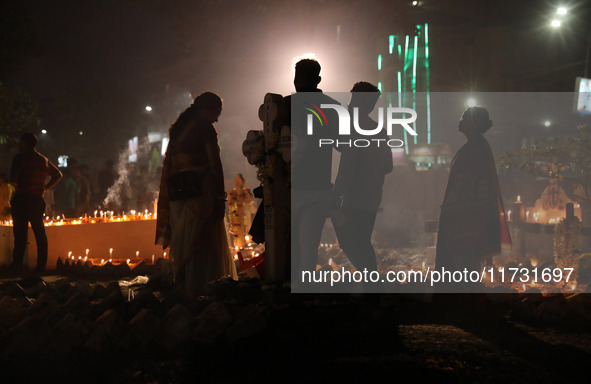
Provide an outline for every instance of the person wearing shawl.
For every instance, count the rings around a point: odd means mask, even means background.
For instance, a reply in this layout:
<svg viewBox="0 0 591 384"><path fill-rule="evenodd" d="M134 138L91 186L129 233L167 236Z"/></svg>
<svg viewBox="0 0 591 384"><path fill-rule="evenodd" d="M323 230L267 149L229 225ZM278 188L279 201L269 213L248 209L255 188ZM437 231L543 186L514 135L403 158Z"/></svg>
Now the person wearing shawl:
<svg viewBox="0 0 591 384"><path fill-rule="evenodd" d="M196 98L193 104L182 113L169 129L169 142L163 163L157 214L156 244L160 244L165 249L170 246L170 255L173 261L174 283L191 296L203 294L206 283L231 273L231 261L224 222L225 212L225 199L224 180L216 132L212 124L218 121L222 108L222 100L215 93L205 92Z"/></svg>
<svg viewBox="0 0 591 384"><path fill-rule="evenodd" d="M457 271L482 271L481 264L491 265L493 256L500 253L502 245L510 247L511 243L494 160L489 144L483 135L492 125L488 111L481 107L470 107L463 114L459 123L459 130L467 137L467 141L458 151L453 159L441 209L436 249L436 270ZM473 285L452 283L444 286L445 292L464 291Z"/></svg>

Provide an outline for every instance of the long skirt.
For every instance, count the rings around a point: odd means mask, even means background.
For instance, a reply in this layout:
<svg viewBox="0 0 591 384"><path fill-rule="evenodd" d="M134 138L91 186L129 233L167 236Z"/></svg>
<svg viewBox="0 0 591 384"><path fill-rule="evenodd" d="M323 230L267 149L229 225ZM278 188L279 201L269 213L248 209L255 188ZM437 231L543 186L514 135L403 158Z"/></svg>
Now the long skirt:
<svg viewBox="0 0 591 384"><path fill-rule="evenodd" d="M173 270L176 284L192 296L203 295L206 283L213 281L225 276L233 275L232 259L229 250L226 229L222 218L213 218L214 205L211 198L203 196L172 202L171 203L170 222L172 233L170 251L173 262Z"/></svg>

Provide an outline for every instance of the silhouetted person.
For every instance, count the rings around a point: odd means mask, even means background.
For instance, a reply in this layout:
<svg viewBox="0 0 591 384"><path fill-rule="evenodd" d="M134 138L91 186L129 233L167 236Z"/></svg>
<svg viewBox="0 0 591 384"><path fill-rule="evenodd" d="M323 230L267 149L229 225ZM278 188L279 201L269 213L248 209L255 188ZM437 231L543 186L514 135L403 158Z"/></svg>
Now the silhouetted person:
<svg viewBox="0 0 591 384"><path fill-rule="evenodd" d="M469 271L481 271L482 263L491 264L493 256L501 252L501 244L510 246L511 242L505 215L494 159L489 145L483 135L492 125L488 111L481 107L471 107L464 112L459 123L459 130L467 137L467 142L457 152L452 162L440 215L436 252L436 270L461 271L465 268ZM475 289L475 284L455 283L442 285L440 291L463 291Z"/></svg>
<svg viewBox="0 0 591 384"><path fill-rule="evenodd" d="M232 262L224 223L225 211L225 199L224 178L216 132L213 123L217 122L222 110L222 99L212 92L205 92L196 98L193 104L183 112L169 130L170 139L164 160L159 194L156 236L156 244L161 244L164 250L170 245L170 254L173 261L174 278L177 285L191 296L202 294L206 283L231 274Z"/></svg>
<svg viewBox="0 0 591 384"><path fill-rule="evenodd" d="M382 191L385 175L393 170L392 154L390 147L386 145L388 137L384 128L378 134L371 136L371 139L384 139L379 147L354 148L346 148L342 150L338 173L335 183L334 194L340 198L340 211L332 219L340 246L358 271L366 269L370 271L377 270L377 263L374 249L371 243L371 239L375 221L382 197ZM354 108L358 108L358 117L359 127L366 130L375 129L378 125L369 116L381 94L377 87L367 82L360 82L355 84L351 91L352 95L348 110L352 119L354 115ZM368 138L357 133L351 126L352 140Z"/></svg>
<svg viewBox="0 0 591 384"><path fill-rule="evenodd" d="M326 109L325 114L329 124L324 124L314 121L313 126L314 130L312 135L308 134L307 124L310 105L318 107L322 104L340 104L322 93L318 86L321 80L320 73L321 66L316 60L304 59L298 62L295 67L294 85L297 93L285 98L287 105L291 112L291 132L294 139L294 146L291 159L292 175L292 260L300 266L295 270L308 271L316 271L319 244L325 221L329 214L332 188L331 179L332 154L333 146L329 145L319 146L319 138L336 140L338 133L338 117L335 111ZM299 275L293 278L300 279Z"/></svg>
<svg viewBox="0 0 591 384"><path fill-rule="evenodd" d="M11 203L13 220L14 246L12 268L19 271L23 261L28 236L28 224L30 223L36 240L37 248L37 261L36 272L45 270L47 261L48 245L43 220L43 216L45 209L45 203L43 197L45 191L54 187L63 176L56 166L36 150L37 138L33 133L24 133L20 139L20 152L14 157L11 168L10 179L15 188L15 192Z"/></svg>

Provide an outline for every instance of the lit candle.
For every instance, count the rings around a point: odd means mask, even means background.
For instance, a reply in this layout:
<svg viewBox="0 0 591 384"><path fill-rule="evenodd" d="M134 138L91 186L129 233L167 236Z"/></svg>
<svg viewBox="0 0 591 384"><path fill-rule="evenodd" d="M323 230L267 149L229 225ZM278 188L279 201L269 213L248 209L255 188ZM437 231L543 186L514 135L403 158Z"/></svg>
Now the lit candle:
<svg viewBox="0 0 591 384"><path fill-rule="evenodd" d="M112 257L113 249L114 248L110 248L109 252L110 256L111 257Z"/></svg>
<svg viewBox="0 0 591 384"><path fill-rule="evenodd" d="M152 264L156 263L155 262L155 255L152 255Z"/></svg>
<svg viewBox="0 0 591 384"><path fill-rule="evenodd" d="M89 251L89 249L86 249L86 254L85 252L86 257L88 257Z"/></svg>
<svg viewBox="0 0 591 384"><path fill-rule="evenodd" d="M136 258L139 257L139 251L136 251Z"/></svg>
<svg viewBox="0 0 591 384"><path fill-rule="evenodd" d="M167 256L166 258L167 253L165 252L164 251L163 256L166 260Z"/></svg>
<svg viewBox="0 0 591 384"><path fill-rule="evenodd" d="M508 209L507 214L508 221L511 221L511 210L509 210Z"/></svg>

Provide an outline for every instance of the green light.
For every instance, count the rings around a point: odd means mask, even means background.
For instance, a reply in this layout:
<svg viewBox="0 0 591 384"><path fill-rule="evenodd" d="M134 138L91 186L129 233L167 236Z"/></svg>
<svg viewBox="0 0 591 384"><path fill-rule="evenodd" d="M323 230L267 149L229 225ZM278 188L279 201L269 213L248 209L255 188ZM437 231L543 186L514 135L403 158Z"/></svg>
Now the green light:
<svg viewBox="0 0 591 384"><path fill-rule="evenodd" d="M402 53L401 49L401 45L399 43L398 46L398 55L400 56Z"/></svg>
<svg viewBox="0 0 591 384"><path fill-rule="evenodd" d="M379 81L377 86L380 91L381 93L382 91L382 83L380 82Z"/></svg>
<svg viewBox="0 0 591 384"><path fill-rule="evenodd" d="M382 68L382 55L380 55L382 54L378 55L378 70L381 70Z"/></svg>
<svg viewBox="0 0 591 384"><path fill-rule="evenodd" d="M394 35L390 35L389 38L389 54L391 54L393 53L394 45L395 47L394 41L395 37Z"/></svg>
<svg viewBox="0 0 591 384"><path fill-rule="evenodd" d="M401 73L399 70L397 73L398 87L398 89L399 105L401 105L401 100L402 84Z"/></svg>
<svg viewBox="0 0 591 384"><path fill-rule="evenodd" d="M421 25L419 24L417 24L416 27L419 31L421 29Z"/></svg>
<svg viewBox="0 0 591 384"><path fill-rule="evenodd" d="M408 60L409 42L409 35L406 35L405 43L404 62L404 69L405 73L408 67ZM405 74L405 82L406 80L406 72Z"/></svg>
<svg viewBox="0 0 591 384"><path fill-rule="evenodd" d="M425 58L428 59L429 57L428 39L428 25L426 22L425 27ZM428 67L428 62L427 60L426 66Z"/></svg>
<svg viewBox="0 0 591 384"><path fill-rule="evenodd" d="M417 66L417 62L418 42L418 36L415 36L414 41L413 63L413 92L416 92L416 82Z"/></svg>

